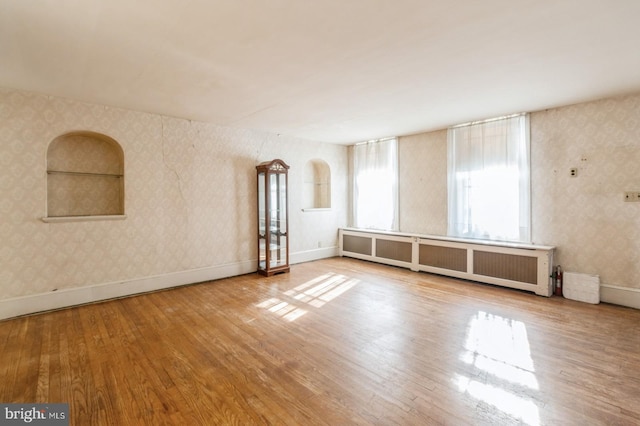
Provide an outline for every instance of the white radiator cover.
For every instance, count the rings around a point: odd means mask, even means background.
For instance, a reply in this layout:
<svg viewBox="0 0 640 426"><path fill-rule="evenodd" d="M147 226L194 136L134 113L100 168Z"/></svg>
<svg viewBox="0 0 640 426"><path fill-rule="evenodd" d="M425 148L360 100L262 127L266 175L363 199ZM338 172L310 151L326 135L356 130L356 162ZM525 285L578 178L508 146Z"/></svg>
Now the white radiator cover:
<svg viewBox="0 0 640 426"><path fill-rule="evenodd" d="M600 280L598 275L590 275L581 273L565 272L563 274L563 296L569 299L594 304L598 304L600 301Z"/></svg>
<svg viewBox="0 0 640 426"><path fill-rule="evenodd" d="M551 274L555 247L523 244L498 242L413 234L343 228L339 230L339 255L407 268L416 271L421 271L530 291L542 296L551 296L552 292Z"/></svg>

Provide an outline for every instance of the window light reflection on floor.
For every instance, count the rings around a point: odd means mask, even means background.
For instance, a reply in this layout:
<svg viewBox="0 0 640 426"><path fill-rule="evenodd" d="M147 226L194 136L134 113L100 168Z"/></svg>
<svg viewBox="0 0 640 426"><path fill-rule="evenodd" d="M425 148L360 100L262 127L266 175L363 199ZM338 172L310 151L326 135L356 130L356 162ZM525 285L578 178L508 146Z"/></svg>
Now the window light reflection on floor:
<svg viewBox="0 0 640 426"><path fill-rule="evenodd" d="M469 322L466 339L460 360L478 370L476 374L472 374L473 378L482 377L482 382L457 373L453 380L459 391L464 392L527 424L535 426L540 424L539 409L534 400L527 396L540 390L537 381L525 324L521 322L480 311Z"/></svg>
<svg viewBox="0 0 640 426"><path fill-rule="evenodd" d="M473 397L495 407L501 411L515 418L519 419L525 424L536 426L540 425L539 407L530 399L519 396L500 387L480 382L461 375L456 375L454 381L459 391L467 393Z"/></svg>
<svg viewBox="0 0 640 426"><path fill-rule="evenodd" d="M358 284L359 280L350 278L341 274L327 273L301 284L294 288L285 292L283 298L271 298L257 304L256 306L274 313L286 320L293 321L299 318L308 312L308 307L303 305L306 309L301 308L298 304L305 304L315 308L320 308L332 300L338 297L353 287ZM290 299L290 301L283 300L281 299Z"/></svg>

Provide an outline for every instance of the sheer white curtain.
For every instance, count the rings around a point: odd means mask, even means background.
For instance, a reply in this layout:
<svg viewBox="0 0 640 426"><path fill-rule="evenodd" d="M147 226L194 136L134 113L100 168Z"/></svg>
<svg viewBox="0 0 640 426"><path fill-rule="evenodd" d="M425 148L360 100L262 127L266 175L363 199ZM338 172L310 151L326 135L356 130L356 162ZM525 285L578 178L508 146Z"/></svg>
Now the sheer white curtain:
<svg viewBox="0 0 640 426"><path fill-rule="evenodd" d="M398 165L397 138L361 143L353 147L353 226L360 228L365 228L383 230L398 230Z"/></svg>
<svg viewBox="0 0 640 426"><path fill-rule="evenodd" d="M448 233L452 236L509 241L530 242L531 236L529 116L525 114L468 125L455 127L448 129Z"/></svg>

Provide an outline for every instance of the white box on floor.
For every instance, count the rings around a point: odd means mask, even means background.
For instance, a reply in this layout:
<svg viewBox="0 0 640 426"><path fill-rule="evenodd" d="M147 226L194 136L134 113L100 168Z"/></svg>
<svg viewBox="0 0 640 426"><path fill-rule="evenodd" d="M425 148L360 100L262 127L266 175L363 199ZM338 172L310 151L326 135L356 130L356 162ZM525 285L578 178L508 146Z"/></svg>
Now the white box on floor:
<svg viewBox="0 0 640 426"><path fill-rule="evenodd" d="M563 296L569 299L588 303L597 304L600 302L600 296L599 292L600 288L600 280L598 275L591 275L579 273L565 272L563 275Z"/></svg>

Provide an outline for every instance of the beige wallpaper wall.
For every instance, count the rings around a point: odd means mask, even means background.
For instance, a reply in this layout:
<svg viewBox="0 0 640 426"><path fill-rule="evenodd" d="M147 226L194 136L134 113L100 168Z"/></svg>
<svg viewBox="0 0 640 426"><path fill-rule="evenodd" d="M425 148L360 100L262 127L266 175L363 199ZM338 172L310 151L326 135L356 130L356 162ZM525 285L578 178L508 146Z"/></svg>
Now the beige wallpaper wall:
<svg viewBox="0 0 640 426"><path fill-rule="evenodd" d="M640 191L640 95L633 95L531 113L532 197L532 234L534 243L557 246L556 260L565 270L599 275L603 284L640 289L640 203L624 203L623 196L624 191ZM447 228L446 195L446 130L400 138L400 219L401 231L427 234L446 235ZM571 178L569 170L574 167L578 169L578 175Z"/></svg>
<svg viewBox="0 0 640 426"><path fill-rule="evenodd" d="M442 130L399 138L399 211L400 231L411 232L433 235L446 235L447 231L447 130Z"/></svg>
<svg viewBox="0 0 640 426"><path fill-rule="evenodd" d="M151 276L256 259L255 188L255 165L261 161L280 157L290 165L290 228L292 253L301 253L323 247L336 246L337 228L346 224L346 196L347 156L345 147L284 138L259 132L219 127L215 125L89 104L14 90L0 88L0 299L45 293L58 289L65 289ZM39 219L47 213L46 154L50 142L60 135L72 131L90 131L102 133L116 140L124 151L126 220L45 224ZM333 191L331 211L302 213L304 167L310 159L322 159L330 166Z"/></svg>
<svg viewBox="0 0 640 426"><path fill-rule="evenodd" d="M558 262L567 270L600 275L601 283L625 287L640 288L640 202L624 203L623 196L624 191L640 191L640 95L636 95L582 104L535 113L531 117L533 236L536 242L558 245ZM572 167L579 169L576 177L569 176Z"/></svg>

